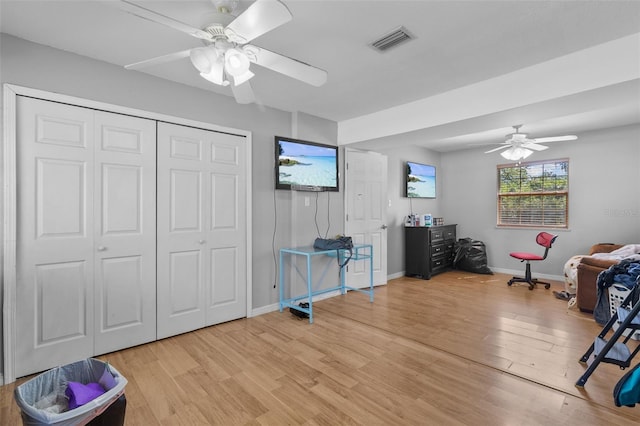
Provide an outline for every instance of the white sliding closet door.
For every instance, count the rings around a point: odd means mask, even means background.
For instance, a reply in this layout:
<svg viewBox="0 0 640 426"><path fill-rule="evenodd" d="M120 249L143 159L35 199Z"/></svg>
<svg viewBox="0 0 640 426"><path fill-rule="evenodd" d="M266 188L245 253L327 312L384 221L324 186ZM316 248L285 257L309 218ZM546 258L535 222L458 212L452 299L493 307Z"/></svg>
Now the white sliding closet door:
<svg viewBox="0 0 640 426"><path fill-rule="evenodd" d="M16 377L22 376L67 363L70 356L80 359L93 355L94 322L93 313L93 277L94 273L93 220L93 111L27 98L17 98L17 151L18 165L17 221L16 354Z"/></svg>
<svg viewBox="0 0 640 426"><path fill-rule="evenodd" d="M95 290L95 354L101 354L156 340L156 219L156 122L151 120L97 111L95 115L95 183L94 203Z"/></svg>
<svg viewBox="0 0 640 426"><path fill-rule="evenodd" d="M241 136L158 122L158 204L157 261L158 339L246 316L247 256L246 192L247 188L246 139Z"/></svg>
<svg viewBox="0 0 640 426"><path fill-rule="evenodd" d="M29 374L105 352L153 340L155 333L155 122L30 98L19 97L17 101L17 190L16 295L16 377Z"/></svg>

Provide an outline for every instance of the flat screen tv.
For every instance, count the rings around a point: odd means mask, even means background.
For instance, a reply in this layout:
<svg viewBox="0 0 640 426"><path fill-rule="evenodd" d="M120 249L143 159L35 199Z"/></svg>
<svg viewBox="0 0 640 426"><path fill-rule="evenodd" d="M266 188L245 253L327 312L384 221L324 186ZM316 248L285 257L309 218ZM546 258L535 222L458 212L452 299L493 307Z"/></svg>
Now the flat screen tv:
<svg viewBox="0 0 640 426"><path fill-rule="evenodd" d="M411 162L407 162L406 165L405 181L406 185L406 196L410 198L436 198L436 170L435 166Z"/></svg>
<svg viewBox="0 0 640 426"><path fill-rule="evenodd" d="M308 191L339 191L338 152L338 147L324 144L283 137L275 136L275 185L276 189Z"/></svg>

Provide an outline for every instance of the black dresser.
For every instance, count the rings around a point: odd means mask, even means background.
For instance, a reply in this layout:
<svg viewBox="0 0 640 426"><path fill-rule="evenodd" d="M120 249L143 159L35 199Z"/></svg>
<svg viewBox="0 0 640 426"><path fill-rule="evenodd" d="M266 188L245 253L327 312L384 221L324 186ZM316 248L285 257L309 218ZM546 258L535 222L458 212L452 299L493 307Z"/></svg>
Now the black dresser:
<svg viewBox="0 0 640 426"><path fill-rule="evenodd" d="M405 227L405 275L410 276L419 277L425 279L430 279L432 275L448 270L453 266L454 252L454 247L456 240L456 224L448 225L426 227Z"/></svg>

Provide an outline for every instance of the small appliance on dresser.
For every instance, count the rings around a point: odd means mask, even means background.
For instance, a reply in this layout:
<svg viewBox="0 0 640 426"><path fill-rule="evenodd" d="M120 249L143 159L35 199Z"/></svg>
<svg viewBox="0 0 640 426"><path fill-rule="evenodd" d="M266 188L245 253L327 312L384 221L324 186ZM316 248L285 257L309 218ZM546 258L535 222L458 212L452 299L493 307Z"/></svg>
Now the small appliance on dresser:
<svg viewBox="0 0 640 426"><path fill-rule="evenodd" d="M405 275L417 277L425 279L430 279L432 275L443 272L452 268L454 256L454 247L456 240L456 224L438 226L422 227L415 226L413 227L405 226Z"/></svg>

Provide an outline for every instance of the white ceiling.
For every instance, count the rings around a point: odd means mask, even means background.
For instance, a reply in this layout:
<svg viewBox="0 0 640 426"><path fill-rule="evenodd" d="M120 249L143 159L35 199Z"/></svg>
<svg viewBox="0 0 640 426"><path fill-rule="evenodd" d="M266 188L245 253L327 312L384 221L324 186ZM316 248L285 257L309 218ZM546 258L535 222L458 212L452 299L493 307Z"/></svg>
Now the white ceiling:
<svg viewBox="0 0 640 426"><path fill-rule="evenodd" d="M318 88L253 65L256 76L250 81L261 104L288 111L302 112L339 122L339 132L349 128L349 135L339 137L343 143L358 142L369 121L392 123L386 136L409 135L420 132L421 137L405 139L441 152L468 147L471 143L500 142L513 124L525 124L522 130L534 137L552 136L640 122L640 1L469 1L283 0L293 15L293 20L252 41L257 45L326 70L329 82ZM199 40L172 29L126 13L117 7L117 1L76 0L68 1L0 0L0 31L31 41L121 66L201 45ZM587 58L592 48L633 35L639 35L620 45L632 48L613 54L613 60L591 64L602 71L582 78L589 82L569 92L544 84L560 63L571 73L577 72L568 62L582 50ZM199 28L210 22L214 6L207 0L138 1L147 8ZM231 90L203 81L187 58L145 69L144 73L229 96ZM367 44L402 24L417 38L383 54L375 51ZM423 119L426 104L437 109L439 100L455 99L469 111L456 117L455 107L442 105L452 113L438 121ZM518 104L502 105L472 96L474 87L491 87L492 99L523 92ZM382 141L373 141L358 146L383 147ZM625 73L619 72L617 56L626 65ZM238 14L252 2L241 0ZM540 70L537 81L531 81L531 71ZM533 95L545 91L544 102ZM504 77L520 75L516 80ZM538 84L542 88L527 91Z"/></svg>

